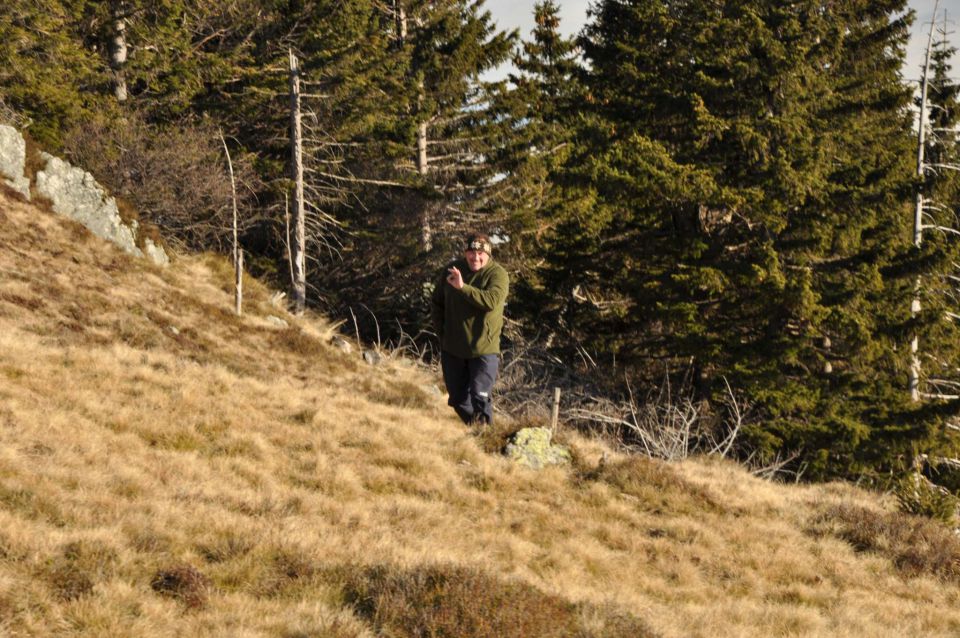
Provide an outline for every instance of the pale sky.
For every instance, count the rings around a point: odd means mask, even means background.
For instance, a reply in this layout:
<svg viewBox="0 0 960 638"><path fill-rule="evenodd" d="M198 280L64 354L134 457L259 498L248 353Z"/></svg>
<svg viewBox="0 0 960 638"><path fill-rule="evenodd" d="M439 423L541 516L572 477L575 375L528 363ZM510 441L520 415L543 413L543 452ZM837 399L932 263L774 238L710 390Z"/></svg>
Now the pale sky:
<svg viewBox="0 0 960 638"><path fill-rule="evenodd" d="M934 6L934 0L910 0L909 5L916 12L904 75L906 79L918 80L931 17ZM501 28L507 30L519 27L521 38L528 39L533 26L533 7L536 0L486 0L485 5ZM585 22L589 0L557 0L557 4L561 7L561 31L570 34L577 32ZM960 49L960 41L956 32L960 23L960 0L940 0L940 7L938 11L938 20L942 20L944 8L947 11L949 30L954 32L951 37L955 45ZM960 77L960 54L955 58L953 73L955 77Z"/></svg>

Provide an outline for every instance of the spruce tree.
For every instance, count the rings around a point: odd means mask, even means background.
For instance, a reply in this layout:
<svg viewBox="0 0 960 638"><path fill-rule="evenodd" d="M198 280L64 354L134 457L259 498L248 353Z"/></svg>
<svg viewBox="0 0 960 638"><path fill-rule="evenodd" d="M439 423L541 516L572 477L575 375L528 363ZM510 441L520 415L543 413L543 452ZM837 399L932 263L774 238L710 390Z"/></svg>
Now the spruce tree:
<svg viewBox="0 0 960 638"><path fill-rule="evenodd" d="M490 110L491 85L480 77L508 57L515 35L497 30L482 2L462 0L435 2L400 0L389 4L371 3L367 24L371 29L365 44L355 42L338 50L323 67L324 92L336 97L323 107L343 111L336 139L343 144L342 157L353 178L354 194L339 209L338 217L346 226L342 263L327 267L318 281L338 313L362 302L375 314L396 317L404 326L427 325L423 293L440 262L460 246L458 240L467 227L489 222L491 191L498 170L492 160L504 126ZM377 272L356 264L380 263Z"/></svg>
<svg viewBox="0 0 960 638"><path fill-rule="evenodd" d="M524 281L530 283L535 271L525 265L542 259L540 237L550 225L551 210L557 205L556 172L569 155L577 104L583 95L578 78L579 66L574 39L560 34L559 6L550 0L536 4L534 10L535 25L530 40L523 41L513 57L515 72L509 75L509 85L496 96L495 109L507 124L495 159L505 178L498 186L498 200L495 205L503 212L503 224L510 240L506 247L513 257L513 267L522 269Z"/></svg>
<svg viewBox="0 0 960 638"><path fill-rule="evenodd" d="M72 125L95 113L110 109L109 90L109 70L101 57L84 45L85 15L89 3L84 0L57 0L40 4L23 0L11 0L0 7L0 96L9 107L24 115L31 123L29 131L37 141L51 149L59 149L64 131Z"/></svg>
<svg viewBox="0 0 960 638"><path fill-rule="evenodd" d="M905 209L911 191L909 93L899 76L910 17L901 1L824 4L817 2L647 2L608 0L596 4L581 41L587 64L587 114L566 179L582 193L550 241L559 261L543 275L578 302L569 311L576 338L631 365L642 376L692 372L702 399L714 398L727 378L755 408L757 420L748 433L751 444L765 450L802 450L812 473L839 474L876 470L930 435L934 417L907 406L903 354L908 329L933 330L909 317L911 283L931 266L910 247Z"/></svg>

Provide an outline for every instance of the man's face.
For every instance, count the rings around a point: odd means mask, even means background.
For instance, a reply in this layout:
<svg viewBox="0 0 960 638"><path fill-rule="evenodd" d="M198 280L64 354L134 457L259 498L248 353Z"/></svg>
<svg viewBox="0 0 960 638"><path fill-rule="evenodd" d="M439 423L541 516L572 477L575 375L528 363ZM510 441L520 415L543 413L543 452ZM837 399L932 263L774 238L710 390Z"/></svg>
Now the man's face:
<svg viewBox="0 0 960 638"><path fill-rule="evenodd" d="M475 272L483 268L488 263L490 258L489 254L482 250L467 249L465 253L465 258L469 267L470 267L471 271Z"/></svg>

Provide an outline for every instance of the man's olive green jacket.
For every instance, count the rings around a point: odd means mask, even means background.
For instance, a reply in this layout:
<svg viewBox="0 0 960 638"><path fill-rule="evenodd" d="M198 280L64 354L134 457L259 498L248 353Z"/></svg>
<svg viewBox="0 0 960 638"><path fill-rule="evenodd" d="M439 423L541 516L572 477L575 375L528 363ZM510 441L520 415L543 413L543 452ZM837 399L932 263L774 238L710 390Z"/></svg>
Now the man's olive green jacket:
<svg viewBox="0 0 960 638"><path fill-rule="evenodd" d="M509 288L509 278L506 270L491 258L485 266L476 272L472 272L464 259L457 260L447 265L441 273L432 296L431 305L433 325L440 339L442 349L456 357L471 358L500 352L500 339L503 322L503 312ZM465 284L461 290L454 289L446 280L450 266L459 268Z"/></svg>

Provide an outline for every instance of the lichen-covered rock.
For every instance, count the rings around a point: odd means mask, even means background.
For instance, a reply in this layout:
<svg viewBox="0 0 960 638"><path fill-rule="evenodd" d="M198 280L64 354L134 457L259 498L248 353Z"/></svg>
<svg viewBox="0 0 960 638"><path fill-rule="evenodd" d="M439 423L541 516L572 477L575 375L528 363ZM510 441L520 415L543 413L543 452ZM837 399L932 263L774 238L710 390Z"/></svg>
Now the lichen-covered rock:
<svg viewBox="0 0 960 638"><path fill-rule="evenodd" d="M572 462L572 456L569 450L562 446L552 444L552 433L549 428L539 427L521 429L515 433L505 448L504 455L522 465L535 469L540 469L548 465L566 464Z"/></svg>
<svg viewBox="0 0 960 638"><path fill-rule="evenodd" d="M37 193L50 200L54 211L78 221L98 236L113 242L126 252L139 256L144 255L136 245L134 231L121 220L115 198L106 195L105 191L95 180L91 174L56 157L42 152L41 157L46 162L45 168L36 174Z"/></svg>
<svg viewBox="0 0 960 638"><path fill-rule="evenodd" d="M0 174L5 184L21 194L28 200L30 199L30 183L29 178L25 176L26 158L26 144L24 138L15 128L5 125L0 125Z"/></svg>

